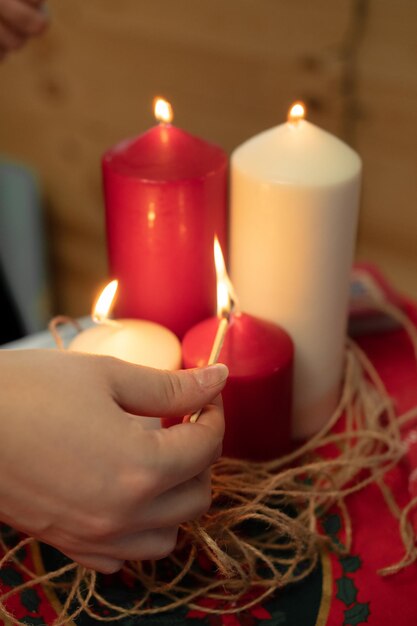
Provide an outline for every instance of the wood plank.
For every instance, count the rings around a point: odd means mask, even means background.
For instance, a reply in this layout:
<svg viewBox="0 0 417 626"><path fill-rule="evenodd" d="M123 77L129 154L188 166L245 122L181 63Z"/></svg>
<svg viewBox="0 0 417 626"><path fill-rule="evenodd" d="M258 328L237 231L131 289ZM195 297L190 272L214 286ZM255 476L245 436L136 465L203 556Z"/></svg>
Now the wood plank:
<svg viewBox="0 0 417 626"><path fill-rule="evenodd" d="M69 0L52 4L52 26L48 34L0 67L0 143L3 153L30 163L40 174L46 196L56 311L78 316L88 310L97 287L106 273L106 260L99 160L105 148L152 125L151 100L158 93L173 100L178 125L223 146L229 152L246 138L282 121L292 100L302 97L309 105L309 120L355 143L366 164L360 236L360 254L378 255L388 267L406 265L415 239L416 216L415 135L417 127L416 43L413 33L417 10L412 0L339 3L328 0L299 0L290 4L281 0L155 0L151 3L107 0ZM346 94L346 77L354 76L356 93ZM354 12L356 8L367 5L369 13Z"/></svg>
<svg viewBox="0 0 417 626"><path fill-rule="evenodd" d="M358 137L358 149L364 159L364 187L359 246L359 255L378 262L400 287L417 297L417 125L417 39L416 35L417 5L409 0L393 3L385 0L372 4L367 34L361 48L359 68L360 78L359 92L361 109Z"/></svg>

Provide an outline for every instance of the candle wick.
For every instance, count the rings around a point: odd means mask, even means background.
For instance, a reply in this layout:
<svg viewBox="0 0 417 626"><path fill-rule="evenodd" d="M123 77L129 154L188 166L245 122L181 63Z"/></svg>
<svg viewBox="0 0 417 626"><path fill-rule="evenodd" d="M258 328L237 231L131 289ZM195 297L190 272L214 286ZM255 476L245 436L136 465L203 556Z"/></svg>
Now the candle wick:
<svg viewBox="0 0 417 626"><path fill-rule="evenodd" d="M115 320L108 318L108 317L95 314L91 317L96 324L121 328L124 325L119 321Z"/></svg>

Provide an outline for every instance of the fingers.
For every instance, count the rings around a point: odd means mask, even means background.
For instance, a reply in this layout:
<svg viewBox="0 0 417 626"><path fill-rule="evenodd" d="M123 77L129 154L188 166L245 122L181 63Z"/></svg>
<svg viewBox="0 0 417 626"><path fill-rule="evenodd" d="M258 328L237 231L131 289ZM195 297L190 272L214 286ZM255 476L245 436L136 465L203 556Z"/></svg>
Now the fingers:
<svg viewBox="0 0 417 626"><path fill-rule="evenodd" d="M175 549L177 540L178 526L183 523L199 517L208 510L211 500L211 483L210 472L206 471L198 477L164 494L158 498L147 507L138 506L136 520L134 515L129 516L133 522L130 529L124 524L118 531L114 528L108 535L97 538L88 534L77 539L73 538L68 544L68 536L63 538L69 549L61 544L63 537L56 541L55 545L68 556L83 566L108 574L118 571L122 566L124 560L134 560L157 559L165 557Z"/></svg>
<svg viewBox="0 0 417 626"><path fill-rule="evenodd" d="M197 423L183 423L164 429L149 431L149 439L147 443L148 457L145 462L152 470L153 491L155 495L163 493L171 488L199 475L213 464L219 457L221 453L224 430L224 418L221 398L219 395L213 402L205 407ZM142 454L142 469L144 458Z"/></svg>
<svg viewBox="0 0 417 626"><path fill-rule="evenodd" d="M9 52L20 49L29 37L37 35L41 33L47 25L48 21L47 17L40 7L38 0L0 0L0 62Z"/></svg>
<svg viewBox="0 0 417 626"><path fill-rule="evenodd" d="M46 6L45 0L20 0L23 2L28 5L35 7L42 8L42 10L47 10L45 4Z"/></svg>
<svg viewBox="0 0 417 626"><path fill-rule="evenodd" d="M5 26L13 31L23 37L33 36L41 33L47 24L48 20L45 14L35 6L21 0L1 0L0 16Z"/></svg>
<svg viewBox="0 0 417 626"><path fill-rule="evenodd" d="M121 569L125 561L97 554L88 554L63 551L64 554L80 565L89 569L92 569L104 574L111 574L115 573Z"/></svg>
<svg viewBox="0 0 417 626"><path fill-rule="evenodd" d="M64 553L82 566L93 569L105 574L110 574L117 571L122 567L125 560L143 560L164 558L174 550L177 542L178 526L183 523L199 517L208 510L211 502L211 483L210 472L206 471L199 476L176 488L169 491L158 498L144 511L141 506L138 511L138 519L134 521L130 532L124 527L122 535L111 533L107 539L103 538L97 541L90 537L85 537L81 540L76 541L72 549L66 550L65 547L58 546Z"/></svg>
<svg viewBox="0 0 417 626"><path fill-rule="evenodd" d="M122 560L138 560L163 558L175 548L179 524L199 517L208 510L211 502L211 484L210 471L206 471L199 476L169 491L145 506L137 499L135 511L111 512L115 519L107 518L97 533L97 526L90 528L83 526L74 537L73 531L57 532L56 536L48 538L59 549L82 565L110 574L120 568Z"/></svg>
<svg viewBox="0 0 417 626"><path fill-rule="evenodd" d="M4 22L0 19L0 53L3 57L8 52L15 50L17 50L24 44L25 38L20 35L12 29Z"/></svg>
<svg viewBox="0 0 417 626"><path fill-rule="evenodd" d="M168 556L175 548L177 541L178 531L178 527L171 527L169 528L148 530L127 536L98 548L98 554L81 551L81 552L61 550L70 558L85 567L93 569L105 574L110 574L116 572L122 567L125 560L157 560Z"/></svg>
<svg viewBox="0 0 417 626"><path fill-rule="evenodd" d="M134 523L137 530L144 530L159 527L163 528L168 527L174 527L191 520L197 519L209 510L211 502L211 470L206 470L199 475L186 482L175 487L160 495L145 509L141 508L137 511L137 515L132 515L132 523Z"/></svg>
<svg viewBox="0 0 417 626"><path fill-rule="evenodd" d="M200 368L170 372L129 364L117 359L105 359L103 363L106 367L113 396L117 403L127 411L134 414L152 416L178 416L195 411L211 401L218 395L225 384L228 373L227 367L221 364Z"/></svg>
<svg viewBox="0 0 417 626"><path fill-rule="evenodd" d="M126 536L104 547L102 555L117 559L130 560L158 560L166 557L175 549L177 541L178 531L178 527L159 528L152 529Z"/></svg>

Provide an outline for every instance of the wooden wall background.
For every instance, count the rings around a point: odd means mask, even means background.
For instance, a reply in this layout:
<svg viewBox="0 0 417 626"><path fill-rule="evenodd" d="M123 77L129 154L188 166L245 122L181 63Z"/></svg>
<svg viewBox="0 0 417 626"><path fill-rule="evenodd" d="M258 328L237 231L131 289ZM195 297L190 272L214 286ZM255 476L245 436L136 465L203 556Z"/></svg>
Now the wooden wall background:
<svg viewBox="0 0 417 626"><path fill-rule="evenodd" d="M4 154L32 165L39 172L47 202L48 233L56 311L77 315L88 311L97 287L107 273L99 161L103 150L122 138L138 134L152 124L151 102L155 94L163 94L173 102L177 125L224 146L229 151L251 135L283 121L291 101L301 98L307 103L310 120L343 138L360 152L364 162L364 184L358 252L359 257L377 261L397 286L417 297L417 4L412 0L150 0L50 0L51 26L48 33L0 66L0 150Z"/></svg>

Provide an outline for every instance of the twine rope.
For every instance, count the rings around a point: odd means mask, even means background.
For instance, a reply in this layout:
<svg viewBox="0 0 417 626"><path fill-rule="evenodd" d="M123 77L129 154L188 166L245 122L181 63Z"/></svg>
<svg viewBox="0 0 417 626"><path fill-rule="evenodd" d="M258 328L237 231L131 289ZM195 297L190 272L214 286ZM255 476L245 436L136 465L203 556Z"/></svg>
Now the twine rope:
<svg viewBox="0 0 417 626"><path fill-rule="evenodd" d="M83 612L98 621L113 623L128 616L143 616L172 611L185 605L190 609L201 609L200 599L213 600L213 606L204 606L204 612L218 614L237 613L263 601L278 589L307 577L315 568L324 549L348 555L351 546L353 529L346 500L348 496L373 483L379 487L390 512L398 521L399 534L404 548L404 555L398 563L388 565L379 572L382 576L394 574L417 560L417 551L410 516L417 506L417 496L402 511L383 477L405 456L406 448L400 430L417 419L417 406L399 416L376 369L362 350L354 342L347 340L344 381L339 405L323 429L303 445L284 457L265 463L248 462L237 459L221 458L212 469L213 501L210 511L200 520L182 526L176 551L161 562L126 562L122 573L140 586L137 601L128 607L110 601L100 593L96 572L73 563L41 575L29 569L16 555L36 540L27 536L11 548L0 534L0 544L5 555L0 561L0 569L10 560L30 579L0 596L0 616L17 625L24 626L24 622L15 618L7 607L7 601L22 590L41 584L57 590L67 590L67 597L53 626L63 626ZM417 364L417 329L405 313L387 301L369 274L363 274L361 280L372 295L376 307L399 322L409 337ZM321 525L322 517L336 506L343 520L343 544L326 535ZM65 348L56 327L70 319L62 317L51 321L50 329L59 348ZM208 571L197 565L203 556L215 569ZM346 425L341 433L333 431L343 414ZM104 616L93 608L99 604L111 613ZM74 578L67 584L58 579L71 572ZM157 595L165 601L152 607L152 598ZM175 573L167 579L167 568Z"/></svg>

